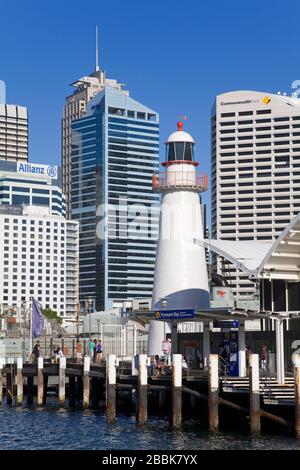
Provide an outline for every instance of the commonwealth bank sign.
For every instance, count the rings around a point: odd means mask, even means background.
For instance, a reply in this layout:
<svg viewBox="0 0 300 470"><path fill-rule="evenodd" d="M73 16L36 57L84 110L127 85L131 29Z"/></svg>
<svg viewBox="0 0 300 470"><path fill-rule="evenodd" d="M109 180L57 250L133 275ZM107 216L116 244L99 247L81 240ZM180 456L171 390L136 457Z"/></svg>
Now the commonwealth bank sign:
<svg viewBox="0 0 300 470"><path fill-rule="evenodd" d="M53 179L57 179L58 171L57 166L44 165L40 164L24 163L20 163L20 161L17 165L17 172L22 174L26 174L42 176Z"/></svg>

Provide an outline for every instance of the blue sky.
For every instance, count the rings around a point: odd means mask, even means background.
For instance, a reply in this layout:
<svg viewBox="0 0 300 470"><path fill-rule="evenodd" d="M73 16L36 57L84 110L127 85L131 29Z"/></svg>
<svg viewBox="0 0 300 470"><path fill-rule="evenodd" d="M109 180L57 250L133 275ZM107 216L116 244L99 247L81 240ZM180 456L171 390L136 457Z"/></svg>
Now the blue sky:
<svg viewBox="0 0 300 470"><path fill-rule="evenodd" d="M84 2L76 0L26 1L14 0L14 2L0 2L0 80L5 80L7 87L7 102L28 106L30 115L30 161L50 163L60 163L60 122L64 98L70 91L68 84L81 76L92 72L94 65L94 46L95 24L100 26L100 66L106 70L107 76L126 84L132 97L159 112L161 117L161 136L162 142L174 129L178 116L183 114L189 116L185 126L197 141L197 157L203 170L209 172L210 164L210 111L216 94L236 89L249 89L273 92L291 92L291 83L300 78L300 59L299 55L300 33L299 23L300 5L297 1L243 0L211 1L189 0L113 0L109 1L91 0Z"/></svg>

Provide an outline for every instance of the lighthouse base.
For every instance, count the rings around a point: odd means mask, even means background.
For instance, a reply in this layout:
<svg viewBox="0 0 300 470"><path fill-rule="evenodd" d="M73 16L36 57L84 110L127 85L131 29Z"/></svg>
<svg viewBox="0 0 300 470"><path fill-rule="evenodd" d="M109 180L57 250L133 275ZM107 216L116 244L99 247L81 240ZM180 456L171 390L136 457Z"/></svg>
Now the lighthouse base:
<svg viewBox="0 0 300 470"><path fill-rule="evenodd" d="M154 320L150 321L148 340L147 354L150 356L154 356L157 355L161 356L163 353L162 349L163 343L166 339L166 335L171 333L171 323Z"/></svg>

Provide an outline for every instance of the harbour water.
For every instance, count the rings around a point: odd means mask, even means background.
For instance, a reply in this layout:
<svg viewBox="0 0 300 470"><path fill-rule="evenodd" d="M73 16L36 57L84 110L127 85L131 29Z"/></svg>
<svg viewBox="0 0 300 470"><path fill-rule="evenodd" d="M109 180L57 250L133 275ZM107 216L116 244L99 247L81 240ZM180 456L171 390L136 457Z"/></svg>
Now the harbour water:
<svg viewBox="0 0 300 470"><path fill-rule="evenodd" d="M47 404L47 408L11 408L6 406L0 407L0 450L51 450L123 450L127 449L154 450L243 450L247 449L256 450L267 450L271 449L286 450L291 449L300 451L300 442L291 437L268 436L264 435L258 439L251 439L248 434L240 434L220 433L212 435L200 430L197 422L189 422L184 424L180 432L174 432L170 430L168 423L165 419L150 419L148 425L143 429L138 428L134 417L118 416L117 424L107 425L104 414L91 411L73 411L61 409Z"/></svg>

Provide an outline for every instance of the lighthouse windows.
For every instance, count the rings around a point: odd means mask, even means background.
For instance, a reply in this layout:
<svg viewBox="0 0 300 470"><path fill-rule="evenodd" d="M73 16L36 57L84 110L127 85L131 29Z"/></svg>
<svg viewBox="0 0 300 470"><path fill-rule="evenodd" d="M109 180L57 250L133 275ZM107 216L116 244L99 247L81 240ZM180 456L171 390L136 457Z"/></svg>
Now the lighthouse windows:
<svg viewBox="0 0 300 470"><path fill-rule="evenodd" d="M172 142L167 145L167 150L166 161L193 161L194 159L194 144L189 142Z"/></svg>

